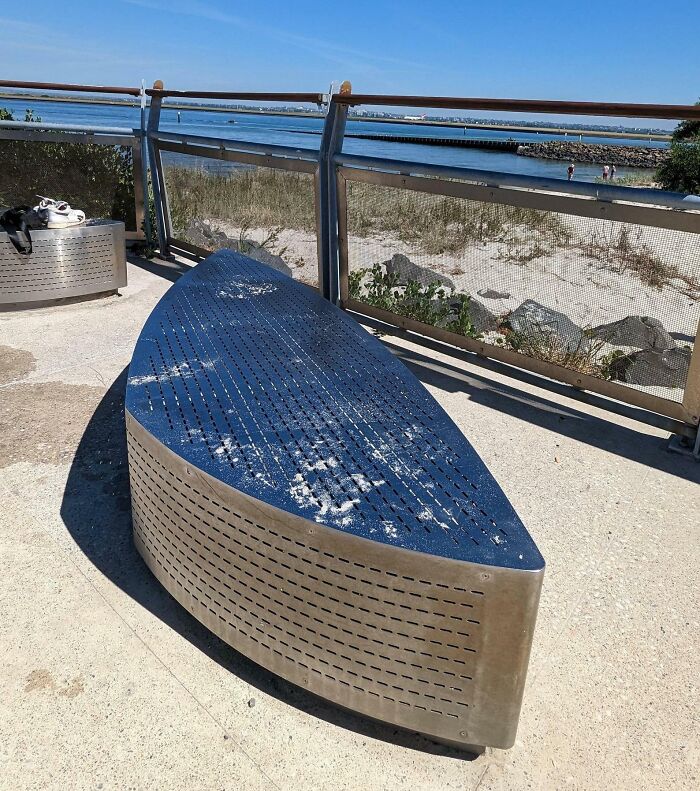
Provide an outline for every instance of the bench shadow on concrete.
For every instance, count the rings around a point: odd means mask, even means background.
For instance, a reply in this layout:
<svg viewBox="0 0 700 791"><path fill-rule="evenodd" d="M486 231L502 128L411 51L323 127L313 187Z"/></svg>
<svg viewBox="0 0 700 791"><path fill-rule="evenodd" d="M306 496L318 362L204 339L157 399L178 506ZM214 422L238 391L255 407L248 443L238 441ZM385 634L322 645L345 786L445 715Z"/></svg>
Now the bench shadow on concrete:
<svg viewBox="0 0 700 791"><path fill-rule="evenodd" d="M611 413L607 419L559 402L556 395L572 396L571 388L548 381L547 388L553 392L551 398L543 397L493 379L489 374L489 370L504 372L506 367L494 361L472 357L478 361L478 372L473 364L467 369L459 366L459 359L453 365L391 342L390 336L384 336L382 340L389 350L408 367L415 376L424 383L448 392L462 392L472 401L500 413L509 415L536 426L633 461L684 479L700 483L700 464L687 457L667 451L668 440L644 432L641 424L639 431L616 422L616 416ZM507 372L512 379L542 387L542 381L525 371L508 367ZM595 405L598 400L595 396L588 396L588 400ZM637 410L630 408L625 411L632 417Z"/></svg>
<svg viewBox="0 0 700 791"><path fill-rule="evenodd" d="M260 691L325 721L369 737L417 750L460 760L473 760L475 756L452 747L435 743L418 734L374 721L333 705L285 681L252 662L211 633L171 597L150 572L133 545L132 534L124 411L124 396L127 373L126 368L110 387L92 416L82 437L69 472L61 507L61 517L76 543L92 563L111 581L137 602L223 667Z"/></svg>

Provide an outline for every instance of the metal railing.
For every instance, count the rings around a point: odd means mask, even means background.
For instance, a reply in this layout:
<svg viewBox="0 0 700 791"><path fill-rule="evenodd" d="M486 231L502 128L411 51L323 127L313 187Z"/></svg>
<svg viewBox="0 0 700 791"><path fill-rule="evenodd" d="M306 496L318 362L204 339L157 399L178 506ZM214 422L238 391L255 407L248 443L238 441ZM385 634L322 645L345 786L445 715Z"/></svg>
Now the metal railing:
<svg viewBox="0 0 700 791"><path fill-rule="evenodd" d="M338 94L221 92L165 90L160 82L149 90L0 82L0 86L125 94L141 98L141 129L90 128L16 122L0 127L0 137L12 134L18 139L82 140L109 144L129 138L140 155L142 144L147 146L159 246L164 257L174 248L205 256L210 251L178 237L173 225L163 155L179 154L240 165L307 174L313 178L319 291L329 300L360 315L409 333L416 342L439 343L446 350L457 347L571 386L572 395L584 398L586 391L603 397L601 403L614 412L624 412L627 404L637 408L636 416L690 438L696 437L700 413L700 353L696 342L688 363L688 372L680 397L653 388L637 387L519 349L514 343L495 342L487 333L465 334L372 304L350 290L350 275L357 272L353 226L353 200L373 189L416 196L425 201L447 200L494 212L529 212L610 229L650 229L677 245L700 238L700 201L699 197L648 189L589 183L342 153L349 108L359 105L585 115L589 116L700 120L700 107L685 105L656 105L352 94L346 82ZM325 114L318 150L167 131L160 128L164 98L306 103L323 107ZM688 298L684 327L699 320L697 294ZM143 212L143 195L149 184L145 160L139 198ZM699 330L694 326L684 332L689 342L695 341ZM178 109L202 110L202 106L178 104ZM580 254L562 249L560 256Z"/></svg>
<svg viewBox="0 0 700 791"><path fill-rule="evenodd" d="M376 306L350 294L349 277L351 269L348 192L349 184L404 191L498 207L545 213L615 226L660 229L676 234L700 234L700 199L694 196L607 184L594 184L347 154L342 152L348 108L358 104L576 114L622 117L690 119L700 118L700 108L694 106L584 103L353 95L346 83L340 93L327 98L317 94L261 94L155 90L147 92L152 98L148 135L157 199L160 247L166 255L173 244L193 251L193 246L174 238L161 152L171 152L312 174L315 180L319 289L326 298L346 309L411 333L414 339L428 338L505 363L572 386L573 393L587 391L603 396L610 411L623 411L621 404L636 406L652 422L689 437L696 436L700 407L700 352L693 352L681 400L611 380L553 360L532 355L477 335L466 335ZM326 102L326 113L319 151L159 131L160 112L164 96L248 100Z"/></svg>
<svg viewBox="0 0 700 791"><path fill-rule="evenodd" d="M149 216L145 208L145 197L148 193L148 164L144 153L146 108L144 88L82 85L16 81L0 81L0 88L43 90L62 92L119 95L140 98L140 126L133 128L62 124L39 121L0 121L0 140L74 144L81 145L122 146L130 148L132 153L133 192L135 227L126 231L126 241L144 240L150 236ZM17 94L16 99L25 99L27 94ZM47 97L32 96L40 100ZM121 106L120 102L114 102L114 106ZM52 174L57 178L61 174Z"/></svg>
<svg viewBox="0 0 700 791"><path fill-rule="evenodd" d="M321 93L246 93L179 91L165 91L159 82L153 88L145 91L151 98L147 127L147 142L152 171L152 181L155 200L155 216L161 253L167 256L173 247L198 255L207 255L210 251L176 236L173 224L163 157L163 152L229 162L244 166L254 166L310 174L314 179L315 214L318 219L320 208L318 166L318 155L314 150L307 149L164 131L159 128L164 97L251 101L300 102L321 105L325 98Z"/></svg>
<svg viewBox="0 0 700 791"><path fill-rule="evenodd" d="M411 96L346 93L333 96L333 102L346 107L362 105L367 106L398 106L416 108L452 109L544 114L557 114L623 118L635 118L685 120L700 120L700 105L671 105L636 103L610 103L550 100L536 100L477 98L433 96Z"/></svg>
<svg viewBox="0 0 700 791"><path fill-rule="evenodd" d="M363 184L468 200L488 204L556 213L579 218L589 218L700 235L700 198L655 190L569 182L558 180L342 154L337 143L330 155L335 175L333 201L337 207L337 223L329 223L328 229L334 238L328 244L327 296L343 307L422 336L427 337L572 385L671 419L673 430L691 437L696 435L700 412L700 350L695 343L681 402L616 382L611 381L475 337L466 336L395 313L353 297L349 293L348 183ZM581 114L620 117L700 119L700 106L606 104L425 97L370 96L347 94L332 96L328 124L342 131L348 107L357 104L463 109L494 110L513 112ZM700 327L697 316L691 332L697 338Z"/></svg>

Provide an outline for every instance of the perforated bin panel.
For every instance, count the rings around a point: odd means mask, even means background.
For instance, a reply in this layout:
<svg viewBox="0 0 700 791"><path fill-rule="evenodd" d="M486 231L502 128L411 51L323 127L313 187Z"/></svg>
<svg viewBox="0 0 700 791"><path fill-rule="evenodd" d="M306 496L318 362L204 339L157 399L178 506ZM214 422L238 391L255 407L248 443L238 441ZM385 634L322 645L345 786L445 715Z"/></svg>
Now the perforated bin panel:
<svg viewBox="0 0 700 791"><path fill-rule="evenodd" d="M306 288L249 259L222 250L179 281L159 304L144 328L132 362L127 393L130 470L136 543L152 569L175 597L225 640L277 673L358 711L455 742L508 746L514 738L543 567L539 552L486 468L440 408L408 371L350 318Z"/></svg>
<svg viewBox="0 0 700 791"><path fill-rule="evenodd" d="M125 236L123 223L107 221L92 221L84 225L63 229L49 229L32 231L33 252L27 256L20 254L11 243L6 233L0 231L0 304L29 302L58 299L116 290L126 285Z"/></svg>

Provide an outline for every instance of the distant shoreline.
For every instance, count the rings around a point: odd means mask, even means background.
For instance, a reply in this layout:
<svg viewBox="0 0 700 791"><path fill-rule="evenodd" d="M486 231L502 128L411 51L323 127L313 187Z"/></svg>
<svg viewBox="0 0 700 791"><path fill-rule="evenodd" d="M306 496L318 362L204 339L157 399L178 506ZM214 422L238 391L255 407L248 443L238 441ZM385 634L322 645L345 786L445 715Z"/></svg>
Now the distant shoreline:
<svg viewBox="0 0 700 791"><path fill-rule="evenodd" d="M594 137L615 139L646 140L658 142L670 142L671 135L658 133L589 129L567 126L553 126L523 125L485 122L477 123L468 121L425 119L410 119L390 116L384 117L357 115L350 115L347 120L374 123L388 123L402 125L436 127L538 134L555 134L573 138L584 137ZM220 106L211 104L175 103L163 102L163 110L199 111L235 114L292 117L324 119L324 114L317 111L311 111L252 107L248 108ZM141 106L138 101L129 99L118 100L95 97L48 96L0 91L0 100L53 102L70 104L123 106L137 109Z"/></svg>

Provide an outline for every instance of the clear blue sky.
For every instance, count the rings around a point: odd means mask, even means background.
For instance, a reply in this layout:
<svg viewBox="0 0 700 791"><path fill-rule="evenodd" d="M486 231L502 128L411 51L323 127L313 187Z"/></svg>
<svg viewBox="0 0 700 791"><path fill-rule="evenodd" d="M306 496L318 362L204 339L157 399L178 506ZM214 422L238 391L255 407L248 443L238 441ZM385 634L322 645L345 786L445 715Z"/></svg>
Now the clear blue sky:
<svg viewBox="0 0 700 791"><path fill-rule="evenodd" d="M131 84L162 78L170 88L229 90L325 90L331 80L351 79L355 92L419 93L449 95L684 103L694 102L700 94L700 0L653 2L642 0L513 1L359 0L348 2L305 0L266 0L244 2L216 0L71 0L67 2L32 3L0 0L0 73L4 79Z"/></svg>

